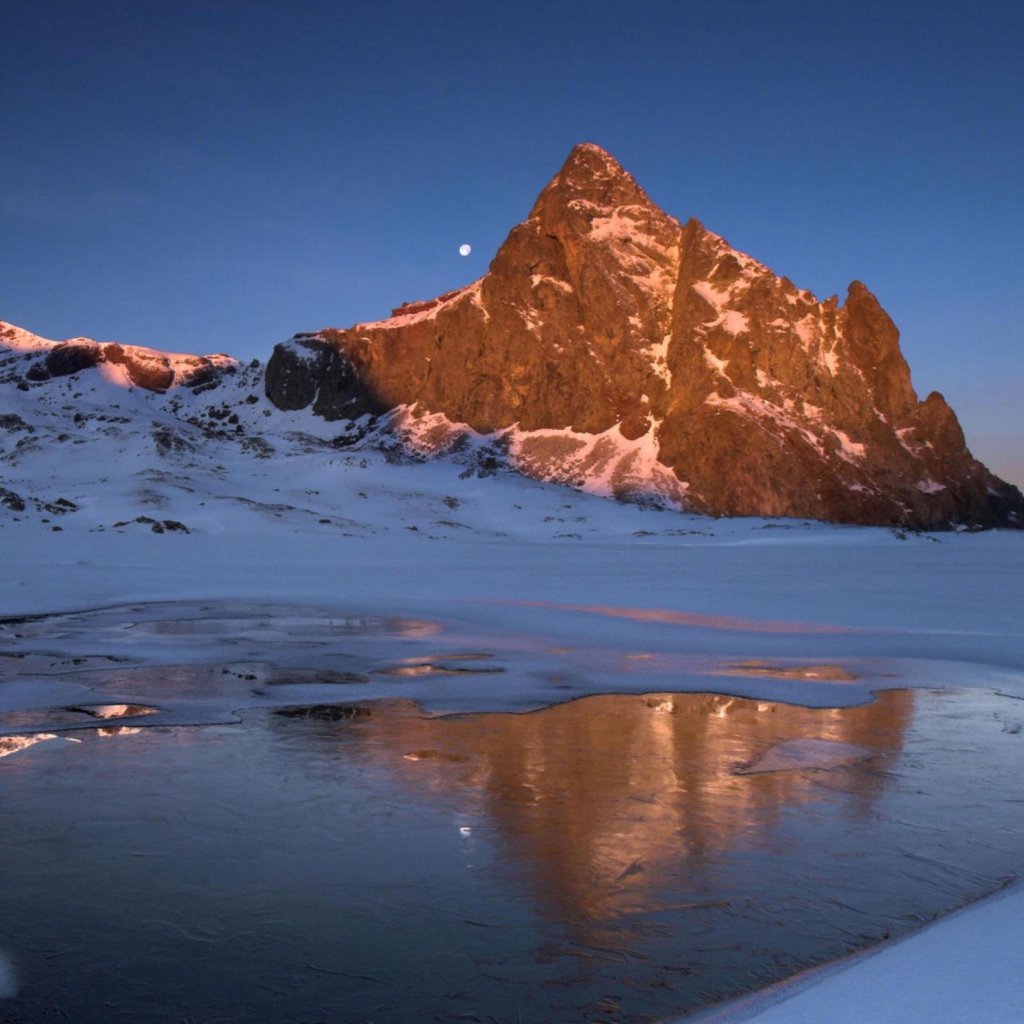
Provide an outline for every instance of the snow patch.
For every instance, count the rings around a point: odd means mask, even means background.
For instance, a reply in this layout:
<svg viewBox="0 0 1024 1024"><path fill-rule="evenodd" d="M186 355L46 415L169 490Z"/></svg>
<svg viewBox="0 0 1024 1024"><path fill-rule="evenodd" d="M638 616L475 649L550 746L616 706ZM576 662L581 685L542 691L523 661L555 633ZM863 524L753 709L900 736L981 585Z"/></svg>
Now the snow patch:
<svg viewBox="0 0 1024 1024"><path fill-rule="evenodd" d="M660 423L654 420L646 433L633 441L623 437L617 424L601 434L585 434L568 430L521 431L517 427L506 433L511 458L517 469L533 478L568 485L593 495L620 498L640 497L662 501L680 508L687 508L686 492L688 485L678 479L672 471L660 463L657 436Z"/></svg>
<svg viewBox="0 0 1024 1024"><path fill-rule="evenodd" d="M911 439L916 432L916 428L911 427L898 429L895 433L900 444L907 452L916 457L918 456L923 446L914 443Z"/></svg>
<svg viewBox="0 0 1024 1024"><path fill-rule="evenodd" d="M561 279L545 275L533 274L531 277L532 288L536 288L543 283L551 286L564 293L572 293L574 289L569 283Z"/></svg>
<svg viewBox="0 0 1024 1024"><path fill-rule="evenodd" d="M692 288L698 295L720 311L723 306L731 297L729 291L722 291L715 288L708 282L703 281L692 284Z"/></svg>
<svg viewBox="0 0 1024 1024"><path fill-rule="evenodd" d="M817 336L819 323L818 318L814 313L809 313L793 325L796 333L805 349L808 349Z"/></svg>
<svg viewBox="0 0 1024 1024"><path fill-rule="evenodd" d="M720 327L732 335L737 336L749 332L749 321L746 315L734 310L725 310L716 322L710 326L715 327Z"/></svg>
<svg viewBox="0 0 1024 1024"><path fill-rule="evenodd" d="M713 370L724 375L729 364L729 360L724 360L717 357L708 349L705 347L703 352L705 363Z"/></svg>
<svg viewBox="0 0 1024 1024"><path fill-rule="evenodd" d="M649 356L652 369L670 388L672 384L672 374L667 363L667 356L672 334L666 334L661 342L650 346L645 350Z"/></svg>
<svg viewBox="0 0 1024 1024"><path fill-rule="evenodd" d="M840 447L837 453L847 461L851 461L855 459L860 460L864 458L866 454L866 448L864 444L852 441L848 434L836 428L831 428L831 433L840 442Z"/></svg>

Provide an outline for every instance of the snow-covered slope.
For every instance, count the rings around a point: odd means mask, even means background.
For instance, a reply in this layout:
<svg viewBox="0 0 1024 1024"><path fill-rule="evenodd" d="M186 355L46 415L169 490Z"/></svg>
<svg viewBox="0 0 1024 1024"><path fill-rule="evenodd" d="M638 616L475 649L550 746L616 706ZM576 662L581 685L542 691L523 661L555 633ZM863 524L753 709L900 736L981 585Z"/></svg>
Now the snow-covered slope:
<svg viewBox="0 0 1024 1024"><path fill-rule="evenodd" d="M404 476L423 481L499 477L491 492L509 491L538 509L541 533L583 535L594 530L588 519L554 514L574 507L575 496L558 488L510 483L509 472L543 460L551 481L579 485L596 495L634 498L652 507L681 493L677 480L657 463L646 437L627 442L615 433L571 439L556 431L512 431L488 436L404 406L382 416L363 415L352 421L329 422L307 410L282 411L265 397L262 364L241 365L225 356L201 357L216 371L194 384L190 377L200 357L175 356L124 346L135 363L168 367L175 378L164 390L137 386L123 365L103 358L104 346L84 338L58 344L4 324L0 328L0 497L9 522L44 521L52 528L127 529L123 522L142 516L156 521L132 526L163 527L169 519L192 531L227 529L227 511L328 524L367 534L386 529L391 513L365 503L382 488L405 492ZM470 529L501 533L493 512L482 510L486 521L470 527L454 514L463 500L441 492L414 504L427 518L394 510L395 524L440 535ZM70 347L100 356L69 373L46 376L30 372L44 355ZM670 530L689 529L689 519L673 517L663 525ZM444 453L443 465L425 465L437 453ZM416 474L387 467L419 465ZM635 513L623 517L641 529Z"/></svg>

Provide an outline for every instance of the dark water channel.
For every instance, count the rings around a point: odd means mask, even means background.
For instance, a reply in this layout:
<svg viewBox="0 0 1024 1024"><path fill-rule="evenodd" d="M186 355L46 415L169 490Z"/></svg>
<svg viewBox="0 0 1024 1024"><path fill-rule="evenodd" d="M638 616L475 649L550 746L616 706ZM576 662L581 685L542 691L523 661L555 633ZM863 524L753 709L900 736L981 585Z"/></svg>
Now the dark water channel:
<svg viewBox="0 0 1024 1024"><path fill-rule="evenodd" d="M431 717L410 699L366 700L338 668L333 699L246 706L235 724L169 725L158 709L177 688L192 694L241 684L267 689L266 676L202 662L170 669L112 661L121 649L93 638L93 660L65 664L33 674L24 662L47 629L7 635L10 656L0 693L31 693L30 684L90 686L103 698L0 712L0 950L15 968L0 1010L3 1022L377 1022L649 1022L747 991L894 935L991 891L1024 869L1024 702L988 691L891 690L859 708L815 709L709 694L597 695L533 712ZM368 679L373 672L361 661L349 675ZM429 662L456 673L460 661Z"/></svg>

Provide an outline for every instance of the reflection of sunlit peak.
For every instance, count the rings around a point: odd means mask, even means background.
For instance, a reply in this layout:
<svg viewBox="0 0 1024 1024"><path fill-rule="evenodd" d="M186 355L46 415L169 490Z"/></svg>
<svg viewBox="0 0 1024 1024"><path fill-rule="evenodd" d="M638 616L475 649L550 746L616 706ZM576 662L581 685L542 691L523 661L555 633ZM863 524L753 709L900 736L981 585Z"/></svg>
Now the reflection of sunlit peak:
<svg viewBox="0 0 1024 1024"><path fill-rule="evenodd" d="M99 736L104 737L109 737L133 735L138 734L142 732L141 728L119 725L100 727L97 731Z"/></svg>
<svg viewBox="0 0 1024 1024"><path fill-rule="evenodd" d="M128 704L106 704L102 705L80 705L71 710L81 711L98 719L111 719L142 716L157 713L158 709L144 705Z"/></svg>
<svg viewBox="0 0 1024 1024"><path fill-rule="evenodd" d="M737 631L775 633L845 633L858 631L846 627L809 623L771 620L759 620L730 616L685 612L666 609L623 608L611 606L588 606L535 601L498 601L528 607L548 608L630 619L634 621L664 623L683 626ZM549 653L560 653L567 649L549 649Z"/></svg>
<svg viewBox="0 0 1024 1024"><path fill-rule="evenodd" d="M441 671L437 667L430 663L417 662L412 664L405 664L389 668L378 670L380 674L399 677L413 677L437 674Z"/></svg>
<svg viewBox="0 0 1024 1024"><path fill-rule="evenodd" d="M812 664L786 665L754 659L731 664L713 674L747 676L814 681L845 682L858 680L857 676L836 664Z"/></svg>
<svg viewBox="0 0 1024 1024"><path fill-rule="evenodd" d="M51 733L40 733L32 735L0 737L0 758L17 753L41 742L58 739L58 735Z"/></svg>
<svg viewBox="0 0 1024 1024"><path fill-rule="evenodd" d="M403 755L404 759L416 762L421 761L429 761L434 760L443 762L456 763L467 761L469 757L457 753L442 751L435 749L425 749L421 750L412 751Z"/></svg>
<svg viewBox="0 0 1024 1024"><path fill-rule="evenodd" d="M718 718L723 718L727 716L729 710L735 702L735 698L730 698L723 703L718 704L715 708L713 714Z"/></svg>
<svg viewBox="0 0 1024 1024"><path fill-rule="evenodd" d="M491 714L426 718L421 713L379 714L374 729L352 738L368 756L387 762L414 791L433 795L457 809L450 824L469 850L481 834L478 826L486 820L489 841L492 827L531 865L547 898L562 906L588 939L597 938L592 929L625 914L650 911L666 884L678 885L681 859L698 864L711 863L720 852L759 843L782 809L821 799L811 770L899 749L913 706L913 694L886 690L871 704L834 712L705 693L591 696L528 714ZM866 806L882 785L876 772L856 771L843 781L856 807ZM817 749L796 742L818 736Z"/></svg>

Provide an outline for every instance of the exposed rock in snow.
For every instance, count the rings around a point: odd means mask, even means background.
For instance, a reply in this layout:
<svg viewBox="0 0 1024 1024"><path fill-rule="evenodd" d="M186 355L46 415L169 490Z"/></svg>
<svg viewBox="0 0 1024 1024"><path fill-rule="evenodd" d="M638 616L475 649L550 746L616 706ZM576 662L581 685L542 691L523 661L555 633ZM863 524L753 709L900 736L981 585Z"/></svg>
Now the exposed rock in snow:
<svg viewBox="0 0 1024 1024"><path fill-rule="evenodd" d="M163 391L180 386L195 388L216 383L224 374L237 372L238 362L225 354L206 356L166 353L143 347L99 342L80 337L57 343L40 337L0 320L0 354L5 348L13 353L38 353L43 357L24 367L24 380L36 383L69 376L94 367L101 367L111 379L152 391Z"/></svg>

